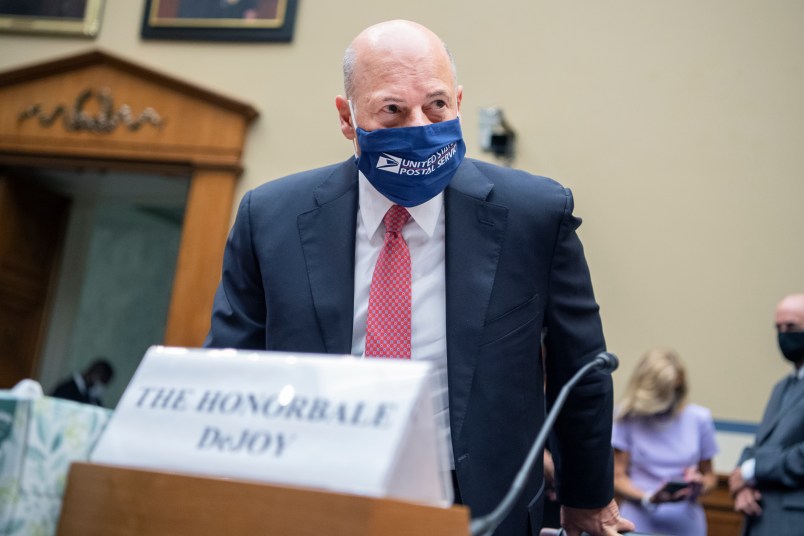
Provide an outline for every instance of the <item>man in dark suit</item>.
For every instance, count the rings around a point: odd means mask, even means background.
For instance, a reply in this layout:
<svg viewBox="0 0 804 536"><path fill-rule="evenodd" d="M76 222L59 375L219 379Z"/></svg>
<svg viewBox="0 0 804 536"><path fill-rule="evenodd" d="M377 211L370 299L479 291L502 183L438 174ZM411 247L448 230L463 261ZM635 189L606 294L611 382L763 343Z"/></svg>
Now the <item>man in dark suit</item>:
<svg viewBox="0 0 804 536"><path fill-rule="evenodd" d="M450 53L435 33L409 21L389 21L365 29L348 47L344 60L345 95L336 98L342 134L355 145L355 159L267 183L244 195L226 248L221 285L216 296L207 346L429 359L446 367L448 394L444 409L449 415L456 494L477 515L487 514L503 498L544 420L545 408L540 342L545 333L547 396L552 400L571 375L605 349L599 315L581 245L575 231L581 221L573 216L571 192L549 179L465 158L459 116L462 95ZM594 372L573 391L558 422L555 435L562 462L557 470L567 534L613 535L634 526L620 517L613 496L611 446L612 390L610 376ZM522 536L538 532L542 512L543 468L535 466L519 502L495 534ZM389 293L404 305L376 305ZM392 265L393 284L383 283L386 271Z"/></svg>
<svg viewBox="0 0 804 536"><path fill-rule="evenodd" d="M115 374L112 366L106 359L97 358L80 373L74 373L70 378L65 380L54 389L51 396L83 403L102 406L101 396Z"/></svg>
<svg viewBox="0 0 804 536"><path fill-rule="evenodd" d="M795 366L794 372L777 383L773 390L757 433L754 445L745 449L736 468L729 477L729 486L735 501L735 509L746 515L743 530L743 536L772 536L804 533L804 293L786 296L778 305L775 316L779 347L784 357Z"/></svg>

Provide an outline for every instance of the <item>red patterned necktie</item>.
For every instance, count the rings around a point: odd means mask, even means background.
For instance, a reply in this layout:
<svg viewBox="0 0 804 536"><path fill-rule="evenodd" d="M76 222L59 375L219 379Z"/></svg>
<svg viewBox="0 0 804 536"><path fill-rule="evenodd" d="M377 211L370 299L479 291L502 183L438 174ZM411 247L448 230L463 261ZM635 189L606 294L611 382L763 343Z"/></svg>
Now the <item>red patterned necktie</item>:
<svg viewBox="0 0 804 536"><path fill-rule="evenodd" d="M411 216L403 206L393 205L384 216L385 232L384 246L377 259L371 283L368 309L365 356L373 357L411 358L411 267L409 250L401 232L402 228Z"/></svg>

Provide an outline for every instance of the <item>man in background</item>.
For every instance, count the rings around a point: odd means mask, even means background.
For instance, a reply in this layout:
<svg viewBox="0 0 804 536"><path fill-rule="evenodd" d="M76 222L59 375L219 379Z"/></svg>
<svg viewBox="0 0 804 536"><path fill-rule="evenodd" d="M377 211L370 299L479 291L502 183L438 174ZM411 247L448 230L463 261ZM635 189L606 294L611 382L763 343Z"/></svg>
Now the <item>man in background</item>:
<svg viewBox="0 0 804 536"><path fill-rule="evenodd" d="M804 533L804 294L794 294L784 297L776 308L775 319L779 347L782 354L794 367L793 373L784 378L774 387L756 436L754 445L745 449L736 468L729 477L729 486L735 502L735 510L745 514L743 536L773 536Z"/></svg>
<svg viewBox="0 0 804 536"><path fill-rule="evenodd" d="M51 396L83 403L102 406L101 396L114 376L113 366L105 359L97 358L80 373L76 372L68 379L59 384L53 391Z"/></svg>
<svg viewBox="0 0 804 536"><path fill-rule="evenodd" d="M244 195L226 248L221 285L217 292L206 346L428 360L447 370L447 395L440 410L449 414L455 496L478 516L489 513L503 499L545 419L545 397L540 347L542 331L546 329L546 395L552 401L571 376L605 349L601 323L574 217L572 193L552 180L466 158L459 114L463 94L451 55L439 37L418 23L397 20L377 24L361 32L347 49L343 63L345 96L335 97L341 131L356 153L344 162L266 183ZM620 517L613 495L613 466L611 445L612 387L610 376L596 371L582 381L569 398L554 431L561 461L557 470L563 525L569 536L579 536L582 530L593 536L613 536L634 526ZM543 469L540 460L533 469L514 508L495 534L517 536L537 535L542 515Z"/></svg>

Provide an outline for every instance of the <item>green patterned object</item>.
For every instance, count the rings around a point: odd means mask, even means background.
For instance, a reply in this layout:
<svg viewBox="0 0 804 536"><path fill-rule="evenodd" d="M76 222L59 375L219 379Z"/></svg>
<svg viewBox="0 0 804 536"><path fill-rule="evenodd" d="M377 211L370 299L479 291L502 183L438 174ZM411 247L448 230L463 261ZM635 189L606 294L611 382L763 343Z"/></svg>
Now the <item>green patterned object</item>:
<svg viewBox="0 0 804 536"><path fill-rule="evenodd" d="M86 460L111 416L112 410L49 397L41 397L33 400L17 399L9 391L0 391L0 536L49 536L55 534L70 462Z"/></svg>

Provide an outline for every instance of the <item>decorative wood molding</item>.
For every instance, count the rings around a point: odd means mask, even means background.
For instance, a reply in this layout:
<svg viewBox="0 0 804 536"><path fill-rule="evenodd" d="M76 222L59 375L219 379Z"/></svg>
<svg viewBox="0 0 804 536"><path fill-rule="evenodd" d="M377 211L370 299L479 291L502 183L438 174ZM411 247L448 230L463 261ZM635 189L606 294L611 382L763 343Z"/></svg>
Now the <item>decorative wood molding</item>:
<svg viewBox="0 0 804 536"><path fill-rule="evenodd" d="M50 127L61 117L65 129L69 131L85 131L102 134L112 133L121 124L130 131L136 132L145 124L149 124L157 128L162 128L164 121L158 112L152 107L146 107L135 119L130 105L122 104L115 110L114 101L111 89L103 88L97 91L90 89L85 89L79 93L71 107L63 104L55 105L49 114L45 109L45 105L40 102L31 105L21 112L18 119L20 123L32 118L36 118L41 126L46 128ZM99 111L93 115L85 109L87 102L94 96L98 103Z"/></svg>
<svg viewBox="0 0 804 536"><path fill-rule="evenodd" d="M0 74L0 87L18 84L22 82L52 77L93 66L102 65L129 73L134 77L147 80L164 87L208 102L212 105L231 111L241 116L249 123L259 117L259 112L252 106L224 95L135 63L100 49L94 49L83 53L6 71Z"/></svg>
<svg viewBox="0 0 804 536"><path fill-rule="evenodd" d="M86 53L0 74L0 152L23 154L180 163L201 167L224 167L231 169L239 166L247 128L258 114L253 107L99 51ZM63 120L65 128L55 128Z"/></svg>

